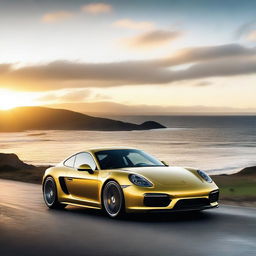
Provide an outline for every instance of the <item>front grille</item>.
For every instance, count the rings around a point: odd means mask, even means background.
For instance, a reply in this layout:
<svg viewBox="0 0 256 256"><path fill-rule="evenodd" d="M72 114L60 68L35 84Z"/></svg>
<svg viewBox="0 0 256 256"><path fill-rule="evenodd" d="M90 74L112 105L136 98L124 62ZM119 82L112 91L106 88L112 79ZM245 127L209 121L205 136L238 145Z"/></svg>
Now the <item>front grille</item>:
<svg viewBox="0 0 256 256"><path fill-rule="evenodd" d="M209 199L210 203L217 202L219 198L219 190L216 190L212 191L209 195Z"/></svg>
<svg viewBox="0 0 256 256"><path fill-rule="evenodd" d="M173 209L191 209L198 208L211 205L210 204L209 199L205 198L197 198L193 199L182 199L178 201L175 205Z"/></svg>
<svg viewBox="0 0 256 256"><path fill-rule="evenodd" d="M170 196L166 194L154 193L148 193L144 194L144 205L150 207L165 207L169 205L171 201Z"/></svg>

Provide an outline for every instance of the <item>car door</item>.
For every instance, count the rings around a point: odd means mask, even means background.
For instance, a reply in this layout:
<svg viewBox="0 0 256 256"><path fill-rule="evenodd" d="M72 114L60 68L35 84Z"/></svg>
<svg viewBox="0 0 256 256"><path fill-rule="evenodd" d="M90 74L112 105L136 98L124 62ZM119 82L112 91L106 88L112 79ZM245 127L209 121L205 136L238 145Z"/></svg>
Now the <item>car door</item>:
<svg viewBox="0 0 256 256"><path fill-rule="evenodd" d="M99 190L98 171L94 160L90 153L83 152L77 154L75 158L74 164L74 168L70 169L67 174L65 182L67 186L69 192L72 197L71 200L75 203L83 203L90 206L99 206ZM94 172L91 174L87 171L78 171L78 167L83 164L88 164Z"/></svg>

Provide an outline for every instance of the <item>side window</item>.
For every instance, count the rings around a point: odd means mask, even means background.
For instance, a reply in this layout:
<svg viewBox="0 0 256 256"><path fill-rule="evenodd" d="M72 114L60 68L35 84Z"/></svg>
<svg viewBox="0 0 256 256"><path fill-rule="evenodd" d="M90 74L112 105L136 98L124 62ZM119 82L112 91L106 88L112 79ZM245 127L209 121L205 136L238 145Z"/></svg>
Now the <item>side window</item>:
<svg viewBox="0 0 256 256"><path fill-rule="evenodd" d="M81 165L83 164L87 164L92 168L90 169L94 170L96 169L96 165L92 157L89 153L80 153L76 155L75 163L74 167L77 168Z"/></svg>
<svg viewBox="0 0 256 256"><path fill-rule="evenodd" d="M67 159L64 163L65 166L73 168L74 167L75 157L76 156L71 156L71 157Z"/></svg>

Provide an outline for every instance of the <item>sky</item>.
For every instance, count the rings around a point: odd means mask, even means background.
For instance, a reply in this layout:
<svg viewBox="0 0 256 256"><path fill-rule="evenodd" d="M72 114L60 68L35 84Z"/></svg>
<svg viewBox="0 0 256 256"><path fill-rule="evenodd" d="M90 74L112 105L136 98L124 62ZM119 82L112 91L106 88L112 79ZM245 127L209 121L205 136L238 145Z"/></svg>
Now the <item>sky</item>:
<svg viewBox="0 0 256 256"><path fill-rule="evenodd" d="M33 0L0 0L0 109L8 109L19 106L41 105L65 108L83 112L143 114L152 113L164 114L173 113L256 113L256 20L255 16L256 2L247 0L242 1L230 0L223 1L193 0L124 1L120 0L105 1Z"/></svg>

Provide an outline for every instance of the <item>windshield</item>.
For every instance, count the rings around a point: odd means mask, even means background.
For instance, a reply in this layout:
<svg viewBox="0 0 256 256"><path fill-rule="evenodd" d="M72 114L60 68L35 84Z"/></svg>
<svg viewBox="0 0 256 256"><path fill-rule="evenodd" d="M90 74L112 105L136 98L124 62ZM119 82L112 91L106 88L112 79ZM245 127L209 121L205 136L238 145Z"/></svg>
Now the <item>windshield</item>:
<svg viewBox="0 0 256 256"><path fill-rule="evenodd" d="M95 155L100 165L101 169L114 169L118 168L135 167L145 167L160 166L164 166L164 164L160 161L146 153L142 151L134 149L118 149L114 150L109 150L99 151L95 153Z"/></svg>

